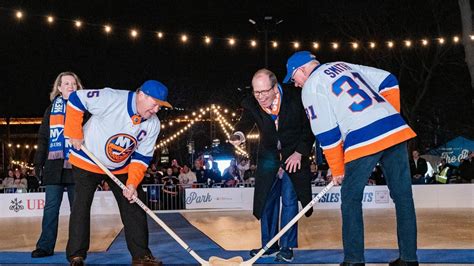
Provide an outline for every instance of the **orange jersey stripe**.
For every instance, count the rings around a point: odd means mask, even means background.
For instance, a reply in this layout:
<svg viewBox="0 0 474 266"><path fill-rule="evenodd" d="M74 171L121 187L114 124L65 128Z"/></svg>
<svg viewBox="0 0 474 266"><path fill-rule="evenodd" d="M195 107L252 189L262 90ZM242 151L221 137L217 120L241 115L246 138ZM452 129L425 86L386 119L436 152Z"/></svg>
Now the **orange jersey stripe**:
<svg viewBox="0 0 474 266"><path fill-rule="evenodd" d="M333 177L334 176L339 176L344 175L344 156L342 142L340 144L335 147L327 149L324 149L324 154L332 172Z"/></svg>
<svg viewBox="0 0 474 266"><path fill-rule="evenodd" d="M127 185L132 184L136 189L141 182L147 169L147 166L137 162L132 162L127 166L129 167L128 172L128 178L126 183Z"/></svg>
<svg viewBox="0 0 474 266"><path fill-rule="evenodd" d="M64 123L64 115L60 114L62 115L51 115L50 118L50 125L63 125Z"/></svg>
<svg viewBox="0 0 474 266"><path fill-rule="evenodd" d="M73 165L84 170L95 173L100 174L105 174L105 172L100 169L97 165L88 163L80 158L75 156L73 153L70 153L69 162ZM128 171L128 166L124 168L116 171L110 171L114 174L126 174Z"/></svg>
<svg viewBox="0 0 474 266"><path fill-rule="evenodd" d="M374 154L388 148L407 140L412 138L416 136L416 133L412 129L408 127L400 131L388 136L373 143L357 148L346 151L344 155L345 163L355 160L368 155Z"/></svg>
<svg viewBox="0 0 474 266"><path fill-rule="evenodd" d="M400 113L400 92L398 88L399 87L382 92L381 94L397 111L398 112Z"/></svg>
<svg viewBox="0 0 474 266"><path fill-rule="evenodd" d="M83 118L84 113L75 109L67 104L66 113L66 117L64 135L70 138L75 139L84 139L82 126Z"/></svg>

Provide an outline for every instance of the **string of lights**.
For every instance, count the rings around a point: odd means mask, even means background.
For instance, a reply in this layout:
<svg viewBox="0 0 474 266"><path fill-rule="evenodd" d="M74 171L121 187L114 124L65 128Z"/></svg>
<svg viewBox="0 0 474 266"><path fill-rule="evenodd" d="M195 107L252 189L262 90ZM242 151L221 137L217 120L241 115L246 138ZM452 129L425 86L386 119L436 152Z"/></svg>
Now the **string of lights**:
<svg viewBox="0 0 474 266"><path fill-rule="evenodd" d="M259 40L255 39L238 39L232 36L226 37L213 37L209 35L165 32L146 29L132 28L116 27L111 24L98 24L89 22L79 19L73 19L58 17L51 14L47 15L38 15L32 14L28 16L42 19L48 26L52 27L56 23L64 22L65 23L70 23L75 30L84 30L88 28L99 30L104 34L108 35L115 34L122 34L122 36L135 40L146 34L154 35L157 41L162 41L168 39L180 42L184 44L197 43L201 43L207 46L218 42L224 42L228 47L247 46L251 48L257 48L260 44ZM416 46L423 47L427 47L431 44L442 45L452 44L457 45L461 43L461 38L459 34L450 36L441 36L417 38L396 38L399 40L371 41L336 41L332 42L308 41L291 40L287 41L271 40L269 42L271 48L276 49L283 45L288 46L296 50L304 48L305 49L309 48L316 50L326 48L335 51L342 49L348 49L357 50L365 47L372 50L383 47L390 49L400 46L407 48L411 48ZM13 14L15 19L19 21L25 21L27 17L25 10L16 10L8 8L0 7L0 10L5 10ZM470 34L468 39L474 42L474 34Z"/></svg>
<svg viewBox="0 0 474 266"><path fill-rule="evenodd" d="M177 130L172 134L168 137L161 140L159 142L154 148L157 149L165 147L171 143L175 140L179 138L180 135L184 133L188 130L197 122L210 121L210 119L206 118L206 114L215 113L214 118L219 124L223 132L227 139L226 142L230 138L230 134L228 129L232 131L234 130L233 126L228 122L224 115L220 112L221 106L213 104L208 107L199 109L199 112L192 112L192 114L184 116L184 119L179 118L174 120L179 122L186 121L187 123L185 126ZM249 156L246 151L239 147L235 147L236 154L247 157ZM230 113L228 109L224 109L223 112L227 114L229 113L233 117L237 116L235 112ZM168 124L170 126L174 125L171 120ZM162 130L166 126L162 125Z"/></svg>
<svg viewBox="0 0 474 266"><path fill-rule="evenodd" d="M219 109L214 109L215 114L216 112L217 117L218 118L216 118L220 125L223 131L227 138L227 140L230 139L230 135L227 130L226 127L226 126L232 131L234 131L234 128L219 111ZM241 147L235 146L234 146L236 154L249 158L249 154L243 149ZM235 116L235 113L232 113L232 116Z"/></svg>
<svg viewBox="0 0 474 266"><path fill-rule="evenodd" d="M37 145L24 144L20 144L8 143L7 146L9 148L19 148L17 149L22 148L29 149L31 148L36 149L38 148Z"/></svg>
<svg viewBox="0 0 474 266"><path fill-rule="evenodd" d="M247 139L252 140L259 139L259 134L248 134L246 137Z"/></svg>
<svg viewBox="0 0 474 266"><path fill-rule="evenodd" d="M18 165L22 167L22 168L26 168L30 170L32 170L34 165L33 163L30 163L22 161L11 160L11 164L14 165Z"/></svg>
<svg viewBox="0 0 474 266"><path fill-rule="evenodd" d="M227 126L232 132L234 128L232 126L220 112L221 106L213 104L209 107L205 108L200 108L198 112L194 112L190 115L186 115L181 118L174 119L170 121L166 124L162 124L160 128L164 129L172 126L176 123L186 123L185 127L181 127L167 137L159 141L159 143L153 148L158 149L164 147L168 145L191 128L196 122L211 121L204 116L212 111L216 114L217 118L215 118L219 123L227 139L230 137L229 133L226 128ZM17 148L34 149L36 150L39 147L36 145L13 143L8 143L6 146L11 149ZM236 148L236 153L243 156L249 156L244 150L239 147ZM227 109L223 109L223 112L232 116L233 117L237 116L235 112L231 112ZM16 164L20 164L13 160L12 163Z"/></svg>

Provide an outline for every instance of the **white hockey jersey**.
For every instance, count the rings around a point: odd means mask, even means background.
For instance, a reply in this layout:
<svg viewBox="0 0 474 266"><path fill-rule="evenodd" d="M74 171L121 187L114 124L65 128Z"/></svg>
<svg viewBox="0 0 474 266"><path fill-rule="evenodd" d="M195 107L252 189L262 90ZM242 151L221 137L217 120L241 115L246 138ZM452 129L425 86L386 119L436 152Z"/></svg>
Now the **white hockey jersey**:
<svg viewBox="0 0 474 266"><path fill-rule="evenodd" d="M160 121L156 115L146 120L142 119L136 113L136 92L105 88L98 90L80 90L72 93L69 98L67 109L67 116L65 126L65 136L77 139L84 139L84 146L90 151L114 174L121 174L128 173L127 185L133 183L136 187L140 183L152 158L157 137L160 131ZM96 173L105 173L81 150L71 149L69 161L74 165L85 170ZM93 115L82 128L83 115L86 110Z"/></svg>
<svg viewBox="0 0 474 266"><path fill-rule="evenodd" d="M302 96L302 101L311 124L313 132L319 141L334 175L344 175L344 163L378 152L416 136L412 129L407 125L399 113L400 104L398 82L395 76L386 71L375 68L342 62L334 62L320 65L315 68L303 87Z"/></svg>

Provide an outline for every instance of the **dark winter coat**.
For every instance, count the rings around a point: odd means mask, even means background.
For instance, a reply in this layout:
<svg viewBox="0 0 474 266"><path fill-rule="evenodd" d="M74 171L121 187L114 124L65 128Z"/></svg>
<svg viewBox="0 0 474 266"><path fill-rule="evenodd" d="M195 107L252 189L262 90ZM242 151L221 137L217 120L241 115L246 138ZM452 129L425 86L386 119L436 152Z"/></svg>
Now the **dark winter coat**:
<svg viewBox="0 0 474 266"><path fill-rule="evenodd" d="M251 95L244 99L241 104L244 109L242 117L238 124L235 127L235 131L240 131L247 135L255 124L258 127L260 138L258 153L253 206L253 212L254 216L260 219L266 200L267 196L276 177L277 172L280 166L282 166L286 159L296 151L302 154L301 163L301 169L293 173L288 173L291 179L297 194L298 199L304 206L311 201L311 179L309 163L309 156L315 139L302 104L301 95L301 90L294 88L283 88L283 94L280 108L278 125L278 131L276 130L275 123L271 116L261 109L256 99ZM281 150L277 151L277 143L279 139L281 143ZM305 215L311 215L312 209ZM280 161L280 153L282 158Z"/></svg>

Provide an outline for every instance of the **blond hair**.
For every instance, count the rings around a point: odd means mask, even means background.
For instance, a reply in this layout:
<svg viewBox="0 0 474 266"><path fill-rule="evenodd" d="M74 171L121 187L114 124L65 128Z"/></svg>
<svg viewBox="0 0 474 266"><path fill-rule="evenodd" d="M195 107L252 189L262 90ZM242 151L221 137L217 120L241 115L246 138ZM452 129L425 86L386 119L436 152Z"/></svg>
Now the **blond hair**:
<svg viewBox="0 0 474 266"><path fill-rule="evenodd" d="M77 85L77 90L83 89L83 87L81 81L77 75L73 72L67 71L59 74L55 80L51 91L50 94L50 100L53 101L57 96L61 94L58 88L61 84L61 80L63 76L72 76L75 78Z"/></svg>

